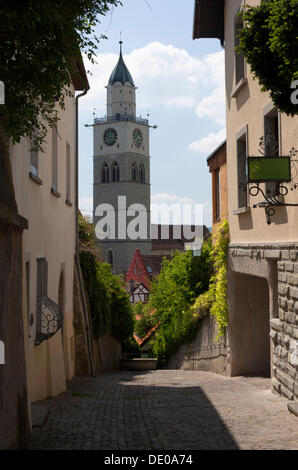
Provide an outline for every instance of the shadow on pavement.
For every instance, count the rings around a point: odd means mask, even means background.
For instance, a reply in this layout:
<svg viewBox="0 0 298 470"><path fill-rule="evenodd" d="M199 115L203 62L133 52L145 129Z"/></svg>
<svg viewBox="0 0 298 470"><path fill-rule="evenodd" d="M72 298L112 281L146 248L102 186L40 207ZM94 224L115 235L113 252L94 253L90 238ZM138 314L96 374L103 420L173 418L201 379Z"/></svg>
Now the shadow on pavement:
<svg viewBox="0 0 298 470"><path fill-rule="evenodd" d="M77 378L71 381L67 392L54 399L49 418L43 428L32 432L31 449L90 449L119 450L123 449L134 450L234 450L239 448L232 435L210 400L199 386L182 386L174 381L163 386L160 381L154 385L154 378L148 378L146 373L121 372L117 374L104 374L93 379L87 378Z"/></svg>

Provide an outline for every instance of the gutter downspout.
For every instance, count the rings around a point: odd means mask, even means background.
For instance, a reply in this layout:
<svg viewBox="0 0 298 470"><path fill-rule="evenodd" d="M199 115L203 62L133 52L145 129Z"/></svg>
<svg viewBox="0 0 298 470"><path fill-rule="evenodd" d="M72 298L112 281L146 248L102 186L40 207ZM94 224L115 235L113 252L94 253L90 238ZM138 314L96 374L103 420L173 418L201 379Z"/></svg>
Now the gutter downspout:
<svg viewBox="0 0 298 470"><path fill-rule="evenodd" d="M78 220L79 202L78 193L79 195L79 161L78 138L78 102L79 98L87 94L88 89L89 88L85 87L84 92L76 96L75 101L75 168L76 175L75 182L75 234L76 238L75 243L75 259L79 280L80 290L83 307L83 311L85 322L87 338L88 355L89 359L91 375L93 377L95 377L95 373L94 366L91 349L91 328L90 328L87 304L84 287L84 283L80 265L79 256L79 224Z"/></svg>

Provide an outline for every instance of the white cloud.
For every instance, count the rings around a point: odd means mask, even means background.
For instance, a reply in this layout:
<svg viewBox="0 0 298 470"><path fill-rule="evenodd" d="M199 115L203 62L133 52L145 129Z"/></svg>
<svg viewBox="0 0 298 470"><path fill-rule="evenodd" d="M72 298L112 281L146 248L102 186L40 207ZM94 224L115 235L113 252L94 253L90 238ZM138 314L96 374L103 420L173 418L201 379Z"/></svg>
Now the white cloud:
<svg viewBox="0 0 298 470"><path fill-rule="evenodd" d="M224 55L223 51L207 55L201 58L191 56L186 50L176 48L171 45L166 45L159 42L153 42L140 49L135 49L129 54L124 55L125 62L132 75L135 83L139 88L137 92L137 101L138 107L143 112L155 106L195 108L197 104L197 116L202 117L209 117L217 122L222 122L222 112L216 114L214 108L219 108L224 101ZM95 106L97 116L106 115L106 88L109 77L118 60L118 54L104 53L97 56L97 64L93 65L85 62L86 66L93 74L89 79L91 87L87 95L80 100L81 109L90 110L90 115ZM212 111L208 114L207 106L211 100Z"/></svg>
<svg viewBox="0 0 298 470"><path fill-rule="evenodd" d="M191 83L192 83L196 84L198 81L198 77L196 76L191 75L187 77L187 80Z"/></svg>
<svg viewBox="0 0 298 470"><path fill-rule="evenodd" d="M200 100L196 108L196 113L199 118L203 118L206 117L210 119L217 124L224 125L226 116L224 87L223 85L214 89L213 89L210 95L206 96Z"/></svg>
<svg viewBox="0 0 298 470"><path fill-rule="evenodd" d="M79 200L79 208L83 215L87 215L92 216L93 208L93 198L91 197L87 198L83 198Z"/></svg>
<svg viewBox="0 0 298 470"><path fill-rule="evenodd" d="M164 203L169 204L195 204L195 201L191 198L187 197L183 197L171 194L165 193L158 193L160 194L152 195L151 198L151 203L156 204L160 204Z"/></svg>
<svg viewBox="0 0 298 470"><path fill-rule="evenodd" d="M201 157L206 157L210 154L225 140L226 136L226 129L222 128L219 132L215 133L210 133L208 136L204 137L198 141L192 143L188 146L188 150L194 151L199 153Z"/></svg>
<svg viewBox="0 0 298 470"><path fill-rule="evenodd" d="M195 101L192 97L182 96L178 96L168 99L165 103L165 105L168 107L194 107L195 105Z"/></svg>

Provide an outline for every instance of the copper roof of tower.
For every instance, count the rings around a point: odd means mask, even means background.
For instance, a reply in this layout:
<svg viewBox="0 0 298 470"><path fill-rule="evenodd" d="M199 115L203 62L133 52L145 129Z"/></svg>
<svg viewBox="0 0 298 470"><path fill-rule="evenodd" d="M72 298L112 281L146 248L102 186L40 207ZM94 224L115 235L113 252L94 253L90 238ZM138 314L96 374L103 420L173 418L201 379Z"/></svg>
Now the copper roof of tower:
<svg viewBox="0 0 298 470"><path fill-rule="evenodd" d="M110 77L108 85L112 85L116 83L116 82L120 82L124 85L127 81L128 82L133 86L134 86L134 82L130 73L124 62L122 55L122 41L120 41L120 54L119 59Z"/></svg>

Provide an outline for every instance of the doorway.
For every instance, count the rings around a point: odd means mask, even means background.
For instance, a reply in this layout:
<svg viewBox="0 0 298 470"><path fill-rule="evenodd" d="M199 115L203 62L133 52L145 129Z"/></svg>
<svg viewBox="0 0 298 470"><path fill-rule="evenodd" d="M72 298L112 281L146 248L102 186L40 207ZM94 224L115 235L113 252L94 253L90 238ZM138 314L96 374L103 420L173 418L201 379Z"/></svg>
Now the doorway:
<svg viewBox="0 0 298 470"><path fill-rule="evenodd" d="M231 290L230 327L230 341L232 361L231 364L231 375L252 375L266 377L270 377L270 320L269 289L268 284L266 279L259 277L235 272L231 272L231 279L232 283Z"/></svg>

